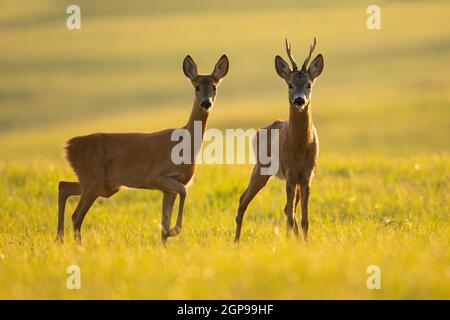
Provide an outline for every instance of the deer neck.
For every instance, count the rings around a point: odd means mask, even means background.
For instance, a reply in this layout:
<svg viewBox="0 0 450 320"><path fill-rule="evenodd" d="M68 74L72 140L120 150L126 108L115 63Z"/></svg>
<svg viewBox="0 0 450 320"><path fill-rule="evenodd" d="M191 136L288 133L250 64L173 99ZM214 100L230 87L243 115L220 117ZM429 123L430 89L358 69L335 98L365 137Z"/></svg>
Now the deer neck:
<svg viewBox="0 0 450 320"><path fill-rule="evenodd" d="M292 104L290 107L289 121L288 128L288 133L290 137L294 143L298 148L302 148L311 143L313 139L313 125L311 108L309 104L308 104L305 111L299 112Z"/></svg>
<svg viewBox="0 0 450 320"><path fill-rule="evenodd" d="M187 123L184 127L186 129L190 132L192 138L194 135L199 133L194 131L197 127L197 131L199 131L199 125L201 125L201 140L203 140L203 138L206 128L209 113L202 110L200 106L195 102L194 103L189 119Z"/></svg>
<svg viewBox="0 0 450 320"><path fill-rule="evenodd" d="M200 106L195 102L192 109L191 114L187 123L184 127L190 134L190 140L192 153L191 154L191 163L196 163L196 160L199 153L202 145L204 136L206 129L207 121L209 113L202 110Z"/></svg>

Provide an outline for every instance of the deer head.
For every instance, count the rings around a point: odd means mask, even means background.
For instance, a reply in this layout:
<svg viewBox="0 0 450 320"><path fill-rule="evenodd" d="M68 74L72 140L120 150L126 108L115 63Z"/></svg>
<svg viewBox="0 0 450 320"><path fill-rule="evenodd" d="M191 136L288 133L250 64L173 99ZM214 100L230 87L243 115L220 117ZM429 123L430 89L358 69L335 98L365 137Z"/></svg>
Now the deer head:
<svg viewBox="0 0 450 320"><path fill-rule="evenodd" d="M322 54L318 54L313 60L308 68L308 64L314 51L316 44L316 39L315 37L313 43L310 47L309 53L303 64L301 69L299 71L292 53L291 46L287 39L285 41L287 54L292 65L292 70L289 65L283 58L278 55L275 58L275 67L279 76L284 79L289 89L289 101L292 107L301 112L305 111L309 105L311 97L312 87L316 78L320 75L323 69L324 63Z"/></svg>
<svg viewBox="0 0 450 320"><path fill-rule="evenodd" d="M197 67L193 59L188 54L183 62L183 70L185 75L190 79L192 84L195 89L195 105L204 112L208 112L209 110L214 104L217 92L217 88L221 81L227 74L229 67L229 61L226 55L222 55L215 66L214 71L209 75L199 75L197 71Z"/></svg>

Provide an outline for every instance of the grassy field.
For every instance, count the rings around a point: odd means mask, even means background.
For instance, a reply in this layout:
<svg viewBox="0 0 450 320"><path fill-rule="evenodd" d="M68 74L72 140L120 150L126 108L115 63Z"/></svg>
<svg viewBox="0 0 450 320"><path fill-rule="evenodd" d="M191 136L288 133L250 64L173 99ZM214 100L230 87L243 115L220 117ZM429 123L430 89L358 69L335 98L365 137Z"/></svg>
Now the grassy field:
<svg viewBox="0 0 450 320"><path fill-rule="evenodd" d="M0 205L0 299L60 299L111 298L168 299L199 298L276 299L349 298L362 299L429 298L450 299L450 214L448 197L450 178L450 83L448 62L450 57L449 2L379 1L382 12L382 30L370 31L366 28L367 4L356 1L287 1L200 1L188 4L183 1L158 2L142 1L78 1L82 12L82 29L70 32L65 26L67 1L0 1ZM180 69L183 57L192 54L202 72L210 72L222 52L230 58L230 72L221 87L209 123L210 128L257 128L288 115L287 88L274 71L273 58L277 53L285 56L283 38L289 36L297 60L301 62L314 35L318 38L317 51L324 54L326 68L314 88L313 113L321 144L318 172L313 183L310 210L310 243L285 240L284 183L274 178L254 200L247 211L240 246L233 245L234 219L240 194L244 191L251 172L251 165L200 165L187 199L183 231L179 237L170 239L167 250L159 242L162 195L157 191L125 190L108 200L100 199L91 209L83 226L83 247L73 244L70 218L78 199L68 201L65 245L55 245L58 180L76 179L61 153L66 139L91 132L148 131L184 125L191 109L193 90ZM66 289L66 268L73 264L81 266L81 290ZM378 265L381 269L381 290L367 290L367 266Z"/></svg>

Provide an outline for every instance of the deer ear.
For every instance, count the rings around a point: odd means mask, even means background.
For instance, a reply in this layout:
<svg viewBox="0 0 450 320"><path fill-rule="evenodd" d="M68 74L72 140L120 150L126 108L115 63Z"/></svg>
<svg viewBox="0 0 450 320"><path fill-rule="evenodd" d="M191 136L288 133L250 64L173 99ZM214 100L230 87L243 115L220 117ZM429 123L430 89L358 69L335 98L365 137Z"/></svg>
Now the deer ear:
<svg viewBox="0 0 450 320"><path fill-rule="evenodd" d="M324 66L324 62L322 54L318 54L311 63L308 69L308 73L313 81L315 79L321 74Z"/></svg>
<svg viewBox="0 0 450 320"><path fill-rule="evenodd" d="M183 69L185 76L192 80L198 75L197 71L197 67L195 63L192 58L188 55L187 55L184 60L183 63Z"/></svg>
<svg viewBox="0 0 450 320"><path fill-rule="evenodd" d="M278 55L275 58L275 68L279 76L285 80L287 80L289 75L291 72L291 70L288 64L283 58Z"/></svg>
<svg viewBox="0 0 450 320"><path fill-rule="evenodd" d="M215 66L212 76L216 78L219 81L223 79L226 75L228 73L229 67L229 61L226 55L222 55Z"/></svg>

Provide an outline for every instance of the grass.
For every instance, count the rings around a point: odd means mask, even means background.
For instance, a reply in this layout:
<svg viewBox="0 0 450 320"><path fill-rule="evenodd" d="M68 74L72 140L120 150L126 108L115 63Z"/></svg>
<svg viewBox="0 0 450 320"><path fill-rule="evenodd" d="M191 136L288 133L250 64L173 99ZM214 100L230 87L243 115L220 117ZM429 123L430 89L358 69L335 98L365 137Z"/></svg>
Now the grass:
<svg viewBox="0 0 450 320"><path fill-rule="evenodd" d="M65 30L65 9L69 2L39 0L35 3L1 1L0 27L0 220L0 299L148 298L153 299L207 298L268 299L354 298L383 299L450 298L449 184L450 155L448 146L450 106L448 67L450 31L447 24L450 7L446 2L382 2L382 31L369 31L365 28L366 8L354 0L337 5L333 1L283 2L201 2L188 6L179 0L168 4L150 4L145 1L96 3L79 1L82 12L82 31ZM230 56L230 74L224 81L210 119L209 128L257 128L287 115L286 87L273 71L273 56L283 53L283 37L289 35L297 61L301 61L314 34L318 36L318 48L325 56L325 71L314 88L313 111L321 146L318 171L312 187L309 244L285 239L284 183L274 178L253 201L245 217L241 245L233 245L235 212L240 194L244 191L252 168L248 165L200 165L193 185L188 191L183 232L164 249L158 239L162 195L156 191L125 190L108 200L100 199L89 212L83 227L83 247L74 245L69 221L66 225L66 242L63 246L53 243L56 231L57 182L75 177L62 155L62 146L69 137L96 131L148 131L183 125L191 108L192 90L181 72L182 57L190 52L203 72L209 70L224 51ZM66 289L66 268L74 263L81 267L82 290ZM380 265L382 290L367 290L367 266ZM68 202L66 222L77 203L75 197Z"/></svg>

